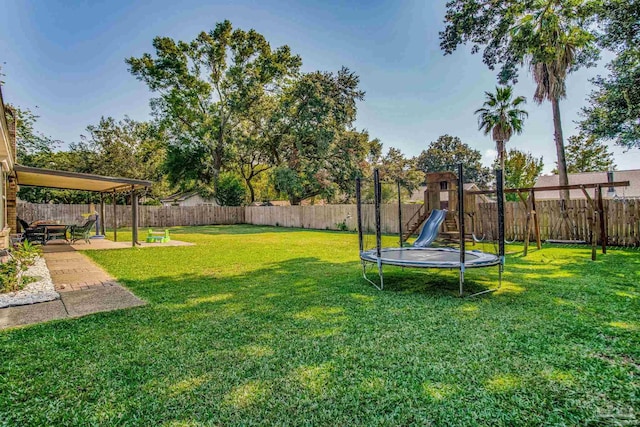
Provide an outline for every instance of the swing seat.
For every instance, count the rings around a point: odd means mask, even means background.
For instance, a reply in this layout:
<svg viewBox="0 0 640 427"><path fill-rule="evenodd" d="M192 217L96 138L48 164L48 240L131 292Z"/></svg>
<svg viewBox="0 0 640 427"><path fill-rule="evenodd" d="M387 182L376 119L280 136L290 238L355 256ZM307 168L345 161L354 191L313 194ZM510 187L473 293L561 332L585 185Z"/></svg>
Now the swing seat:
<svg viewBox="0 0 640 427"><path fill-rule="evenodd" d="M559 244L587 244L589 243L583 240L568 240L552 239L548 239L547 238L546 243Z"/></svg>

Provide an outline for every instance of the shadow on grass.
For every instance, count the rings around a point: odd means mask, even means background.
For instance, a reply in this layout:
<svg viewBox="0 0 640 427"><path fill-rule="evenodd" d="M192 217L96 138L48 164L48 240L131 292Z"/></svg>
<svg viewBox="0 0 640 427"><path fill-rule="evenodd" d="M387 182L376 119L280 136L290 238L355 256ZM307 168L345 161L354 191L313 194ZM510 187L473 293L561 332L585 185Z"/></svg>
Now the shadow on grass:
<svg viewBox="0 0 640 427"><path fill-rule="evenodd" d="M332 233L355 234L354 232L350 231L324 230L311 229L287 227L269 226L243 224L239 225L212 225L194 226L172 227L168 227L172 233L181 234L193 234L216 235L240 235L253 234L276 233L310 232L321 233Z"/></svg>
<svg viewBox="0 0 640 427"><path fill-rule="evenodd" d="M385 266L384 271L385 288L380 292L362 278L362 267L360 262L333 263L313 257L303 257L264 265L257 269L239 275L217 274L215 269L210 269L206 272L154 277L143 280L131 280L123 279L123 283L144 299L153 302L161 302L172 300L177 303L192 298L199 298L212 292L235 295L234 299L243 300L249 295L253 298L268 300L271 304L281 298L286 305L307 306L317 299L338 295L344 292L361 292L380 298L385 298L385 294L401 294L421 296L432 298L458 299L459 286L458 269L422 269ZM498 285L498 267L494 266L486 269L468 269L465 278L465 293L469 294L493 288ZM375 281L378 279L377 268L367 267L367 276ZM250 309L260 304L251 300L245 308ZM502 290L507 293L517 290L506 287ZM226 297L219 301L230 302L231 298Z"/></svg>
<svg viewBox="0 0 640 427"><path fill-rule="evenodd" d="M320 424L409 425L493 424L499 413L504 425L549 424L587 419L592 402L576 409L574 396L627 396L614 387L619 364L607 369L602 360L590 358L589 353L601 346L591 312L576 311L573 306L556 306L546 293L531 295L490 294L482 300L457 299L457 272L390 268L386 270L387 290L377 291L361 278L359 262L328 262L311 256L278 261L239 275L224 270L118 280L151 304L138 309L98 315L11 332L3 342L1 395L6 395L4 419L14 425L50 425L133 424L142 419L147 424L193 423L226 425L315 423ZM468 272L468 282L483 287L497 277L496 267ZM518 260L508 272L510 281L527 271L529 261ZM585 266L574 265L569 286L578 286L577 274ZM596 265L606 276L616 266ZM521 286L538 286L543 280L538 277ZM627 327L629 317L618 319L617 328ZM612 382L604 391L598 388L603 380ZM56 402L48 406L37 405L41 401Z"/></svg>

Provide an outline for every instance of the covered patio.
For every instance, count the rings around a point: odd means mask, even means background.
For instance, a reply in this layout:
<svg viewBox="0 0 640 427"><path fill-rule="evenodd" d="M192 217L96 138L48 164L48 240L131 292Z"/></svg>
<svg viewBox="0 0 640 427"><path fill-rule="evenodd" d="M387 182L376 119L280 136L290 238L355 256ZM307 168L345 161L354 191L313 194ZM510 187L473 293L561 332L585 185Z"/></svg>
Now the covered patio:
<svg viewBox="0 0 640 427"><path fill-rule="evenodd" d="M16 164L14 168L15 178L18 185L58 189L77 190L100 193L100 202L98 214L100 219L100 234L105 235L105 222L106 214L105 195L111 195L113 200L113 220L111 225L114 233L114 239L113 243L117 243L117 217L116 213L117 203L117 194L128 193L131 199L132 227L132 233L131 246L140 245L139 238L139 197L141 193L151 187L151 181L117 177L112 177L90 174L46 169L24 166Z"/></svg>

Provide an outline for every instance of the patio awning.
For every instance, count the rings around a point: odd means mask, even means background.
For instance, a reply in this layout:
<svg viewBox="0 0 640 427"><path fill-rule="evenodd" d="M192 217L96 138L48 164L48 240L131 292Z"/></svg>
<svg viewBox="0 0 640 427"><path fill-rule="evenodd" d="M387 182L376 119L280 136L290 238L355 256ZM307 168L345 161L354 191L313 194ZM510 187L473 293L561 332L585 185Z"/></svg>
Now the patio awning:
<svg viewBox="0 0 640 427"><path fill-rule="evenodd" d="M126 191L137 190L151 187L152 183L149 181L116 177L110 177L90 174L62 171L15 165L14 169L18 185L64 189L81 190L105 193L116 191Z"/></svg>

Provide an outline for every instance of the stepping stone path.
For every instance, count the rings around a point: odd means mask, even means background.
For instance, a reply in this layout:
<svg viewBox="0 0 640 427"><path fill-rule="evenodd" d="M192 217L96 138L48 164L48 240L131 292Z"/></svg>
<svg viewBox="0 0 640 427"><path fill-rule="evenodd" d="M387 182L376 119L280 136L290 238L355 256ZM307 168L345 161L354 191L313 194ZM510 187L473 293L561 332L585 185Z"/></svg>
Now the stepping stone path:
<svg viewBox="0 0 640 427"><path fill-rule="evenodd" d="M59 252L49 252L44 254L50 274L55 286L56 291L61 292L65 292L90 289L88 287L111 286L118 286L113 278L91 260L80 252L72 251Z"/></svg>
<svg viewBox="0 0 640 427"><path fill-rule="evenodd" d="M141 300L127 289L121 286L107 273L86 256L67 245L48 245L43 247L45 259L56 291L60 293L60 299L42 303L0 309L0 329L37 323L53 320L83 316L89 314L145 305L145 301Z"/></svg>

